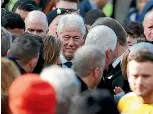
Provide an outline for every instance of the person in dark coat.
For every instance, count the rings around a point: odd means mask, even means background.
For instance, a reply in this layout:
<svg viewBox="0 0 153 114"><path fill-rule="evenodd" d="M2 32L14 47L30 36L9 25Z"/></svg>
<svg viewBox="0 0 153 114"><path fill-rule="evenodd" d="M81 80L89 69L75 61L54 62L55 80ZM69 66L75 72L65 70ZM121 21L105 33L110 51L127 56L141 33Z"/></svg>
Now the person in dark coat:
<svg viewBox="0 0 153 114"><path fill-rule="evenodd" d="M126 32L120 23L114 19L113 19L109 17L104 17L106 18L99 18L92 26L93 29L96 26L100 25L104 25L110 27L115 33L117 37L117 43L115 55L116 59L114 59L114 61L105 69L104 74L104 79L105 81L102 80L100 84L97 86L101 88L102 87L105 85L108 86L109 90L110 88L112 92L114 91L115 87L119 87L126 91L130 91L130 89L128 90L123 88L124 85L125 88L129 88L129 86L127 82L127 81L122 74L121 69L121 61L122 55L126 50L128 48L127 37L126 39L127 34ZM128 87L125 87L126 86Z"/></svg>
<svg viewBox="0 0 153 114"><path fill-rule="evenodd" d="M82 93L78 97L71 106L69 113L70 114L119 114L119 112L113 98L111 94L108 90L104 89L93 89L95 90L90 90L89 92L89 90Z"/></svg>
<svg viewBox="0 0 153 114"><path fill-rule="evenodd" d="M74 56L72 69L75 71L77 76L81 83L81 92L86 91L84 90L92 89L96 88L96 87L99 83L102 77L103 73L105 59L105 55L103 51L103 53L96 47L92 45L85 45L81 47L75 52Z"/></svg>
<svg viewBox="0 0 153 114"><path fill-rule="evenodd" d="M34 68L35 68L38 61L39 55L40 50L41 46L40 42L38 42L37 37L38 37L40 36L33 35L29 33L24 33L24 34L17 36L11 45L9 51L8 49L8 54L7 58L11 60L16 64L19 69L21 73L22 74L26 73L30 73L33 72Z"/></svg>

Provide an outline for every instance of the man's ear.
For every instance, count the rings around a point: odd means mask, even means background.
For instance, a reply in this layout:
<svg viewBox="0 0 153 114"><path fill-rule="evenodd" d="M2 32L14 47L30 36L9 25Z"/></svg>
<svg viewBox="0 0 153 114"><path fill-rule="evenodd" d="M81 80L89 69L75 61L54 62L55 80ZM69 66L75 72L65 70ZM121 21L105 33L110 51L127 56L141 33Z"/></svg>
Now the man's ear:
<svg viewBox="0 0 153 114"><path fill-rule="evenodd" d="M111 56L111 49L108 49L106 52L106 58L110 60Z"/></svg>
<svg viewBox="0 0 153 114"><path fill-rule="evenodd" d="M79 16L80 14L80 9L79 9L76 11Z"/></svg>
<svg viewBox="0 0 153 114"><path fill-rule="evenodd" d="M7 56L11 56L10 49L7 51Z"/></svg>
<svg viewBox="0 0 153 114"><path fill-rule="evenodd" d="M85 42L86 38L85 34L82 39L82 46Z"/></svg>
<svg viewBox="0 0 153 114"><path fill-rule="evenodd" d="M98 67L96 67L94 71L95 73L96 79L97 77L97 75L98 77L100 73L102 69L103 68Z"/></svg>
<svg viewBox="0 0 153 114"><path fill-rule="evenodd" d="M58 36L59 36L57 32L56 31L56 36L59 40Z"/></svg>
<svg viewBox="0 0 153 114"><path fill-rule="evenodd" d="M55 10L56 8L57 7L53 7L52 10Z"/></svg>
<svg viewBox="0 0 153 114"><path fill-rule="evenodd" d="M48 34L49 30L48 28L46 31L46 34Z"/></svg>
<svg viewBox="0 0 153 114"><path fill-rule="evenodd" d="M31 68L35 68L36 65L38 61L38 59L39 58L36 57L32 58L29 62L29 66L30 64Z"/></svg>

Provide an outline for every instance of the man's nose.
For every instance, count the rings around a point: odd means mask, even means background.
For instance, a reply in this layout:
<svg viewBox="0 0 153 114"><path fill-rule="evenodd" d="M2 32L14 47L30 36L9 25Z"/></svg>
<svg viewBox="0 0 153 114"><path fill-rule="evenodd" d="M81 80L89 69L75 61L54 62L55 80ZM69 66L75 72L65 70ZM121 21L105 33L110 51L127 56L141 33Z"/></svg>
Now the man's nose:
<svg viewBox="0 0 153 114"><path fill-rule="evenodd" d="M140 85L143 84L143 78L142 77L138 77L136 83Z"/></svg>
<svg viewBox="0 0 153 114"><path fill-rule="evenodd" d="M68 45L71 46L75 45L74 44L74 41L72 37L69 41Z"/></svg>

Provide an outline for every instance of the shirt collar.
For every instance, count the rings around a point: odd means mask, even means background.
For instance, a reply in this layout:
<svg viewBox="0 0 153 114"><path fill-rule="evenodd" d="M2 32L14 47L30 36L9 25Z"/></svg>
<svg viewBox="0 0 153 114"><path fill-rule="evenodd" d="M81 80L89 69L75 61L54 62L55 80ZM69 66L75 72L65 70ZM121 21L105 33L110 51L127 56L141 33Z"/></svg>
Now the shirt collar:
<svg viewBox="0 0 153 114"><path fill-rule="evenodd" d="M114 68L120 63L122 56L118 57L112 64L113 68Z"/></svg>
<svg viewBox="0 0 153 114"><path fill-rule="evenodd" d="M62 64L66 63L67 62L71 62L73 61L68 61L65 57L64 55L60 54L60 60Z"/></svg>

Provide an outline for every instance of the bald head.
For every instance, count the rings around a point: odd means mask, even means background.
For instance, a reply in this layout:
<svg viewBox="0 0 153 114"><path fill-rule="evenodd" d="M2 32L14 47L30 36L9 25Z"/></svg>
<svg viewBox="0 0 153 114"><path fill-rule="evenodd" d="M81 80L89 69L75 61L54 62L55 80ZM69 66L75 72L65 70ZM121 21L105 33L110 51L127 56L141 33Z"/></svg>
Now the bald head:
<svg viewBox="0 0 153 114"><path fill-rule="evenodd" d="M151 10L146 14L144 18L144 22L147 21L145 19L153 19L153 9Z"/></svg>
<svg viewBox="0 0 153 114"><path fill-rule="evenodd" d="M48 23L46 15L42 12L37 10L33 11L32 10L29 14L28 12L28 15L25 20L26 30L28 32L33 33L31 34L36 34L40 36L42 36L46 35L48 28Z"/></svg>
<svg viewBox="0 0 153 114"><path fill-rule="evenodd" d="M144 24L144 33L146 37L147 40L152 41L153 41L153 8L152 10L148 12L145 16L143 26Z"/></svg>

